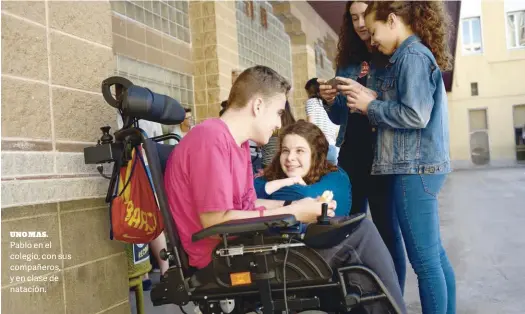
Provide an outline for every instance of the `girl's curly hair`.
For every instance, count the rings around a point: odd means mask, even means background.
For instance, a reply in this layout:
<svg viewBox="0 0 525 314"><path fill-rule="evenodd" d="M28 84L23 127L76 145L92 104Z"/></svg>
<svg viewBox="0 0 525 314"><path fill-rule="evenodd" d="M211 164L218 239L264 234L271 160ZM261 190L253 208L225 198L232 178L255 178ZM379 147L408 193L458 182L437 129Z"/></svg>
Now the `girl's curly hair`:
<svg viewBox="0 0 525 314"><path fill-rule="evenodd" d="M319 127L314 124L301 119L296 122L296 123L289 125L281 130L279 137L279 149L272 161L264 170L263 176L269 181L287 178L286 174L283 171L280 162L280 157L282 150L282 144L283 140L287 135L294 134L303 137L309 145L311 150L311 165L309 171L303 179L306 184L312 184L318 182L325 174L339 170L336 166L327 161L327 156L329 144L324 134Z"/></svg>
<svg viewBox="0 0 525 314"><path fill-rule="evenodd" d="M354 28L350 12L350 8L353 3L358 2L368 3L368 1L348 1L345 7L345 11L343 17L343 21L340 28L339 37L337 46L336 67L339 68L345 68L351 64L360 63L369 59L370 57L370 52L369 52L365 42L360 39Z"/></svg>
<svg viewBox="0 0 525 314"><path fill-rule="evenodd" d="M452 69L452 57L448 49L448 43L449 27L451 20L445 9L442 1L370 1L368 6L365 12L365 16L375 13L374 20L386 21L390 13L394 13L402 19L404 23L410 26L413 32L421 38L423 44L430 49L442 71L446 71Z"/></svg>

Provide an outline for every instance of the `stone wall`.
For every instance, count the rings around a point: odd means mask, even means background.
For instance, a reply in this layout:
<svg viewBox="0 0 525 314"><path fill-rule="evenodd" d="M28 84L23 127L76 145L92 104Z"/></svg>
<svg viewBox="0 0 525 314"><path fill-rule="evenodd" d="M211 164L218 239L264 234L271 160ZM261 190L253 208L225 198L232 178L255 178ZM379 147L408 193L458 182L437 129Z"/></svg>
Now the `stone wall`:
<svg viewBox="0 0 525 314"><path fill-rule="evenodd" d="M115 127L116 117L114 110L103 101L99 85L103 79L115 73L115 60L112 47L111 9L109 2L8 2L2 1L2 255L2 313L102 313L121 314L129 313L126 255L122 244L109 240L108 213L101 196L105 195L107 180L100 177L93 166L84 166L83 147L94 144L101 134L99 127L106 125ZM35 260L30 261L17 259L18 253L51 254L70 254L71 259ZM47 238L28 239L10 237L10 231L47 231ZM56 265L52 270L34 271L15 271L12 265ZM17 248L11 246L11 242L17 243L21 240L35 245L46 243L48 248ZM44 276L58 281L36 283L27 281L27 275ZM14 292L37 286L39 292ZM14 276L24 276L27 282L17 282Z"/></svg>

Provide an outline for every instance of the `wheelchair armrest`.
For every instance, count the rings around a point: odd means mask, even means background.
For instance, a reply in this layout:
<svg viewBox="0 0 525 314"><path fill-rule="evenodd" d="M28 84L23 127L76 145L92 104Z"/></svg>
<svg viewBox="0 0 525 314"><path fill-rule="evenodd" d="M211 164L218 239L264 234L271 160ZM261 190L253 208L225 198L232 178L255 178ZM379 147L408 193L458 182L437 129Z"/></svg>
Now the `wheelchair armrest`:
<svg viewBox="0 0 525 314"><path fill-rule="evenodd" d="M290 214L283 214L285 215L280 215L261 217L243 219L226 221L220 224L214 225L204 229L192 235L192 241L194 242L213 236L226 234L230 235L251 234L267 230L271 228L285 228L297 224L295 216Z"/></svg>

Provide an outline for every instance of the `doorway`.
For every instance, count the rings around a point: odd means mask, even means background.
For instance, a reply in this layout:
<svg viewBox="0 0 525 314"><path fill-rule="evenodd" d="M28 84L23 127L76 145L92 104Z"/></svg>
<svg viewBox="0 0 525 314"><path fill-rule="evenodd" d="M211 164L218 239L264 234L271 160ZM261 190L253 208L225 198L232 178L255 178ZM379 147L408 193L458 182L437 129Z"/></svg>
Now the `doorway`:
<svg viewBox="0 0 525 314"><path fill-rule="evenodd" d="M487 165L490 161L490 150L488 128L487 113L487 109L473 109L469 111L469 123L470 141L470 145L471 161L476 165Z"/></svg>

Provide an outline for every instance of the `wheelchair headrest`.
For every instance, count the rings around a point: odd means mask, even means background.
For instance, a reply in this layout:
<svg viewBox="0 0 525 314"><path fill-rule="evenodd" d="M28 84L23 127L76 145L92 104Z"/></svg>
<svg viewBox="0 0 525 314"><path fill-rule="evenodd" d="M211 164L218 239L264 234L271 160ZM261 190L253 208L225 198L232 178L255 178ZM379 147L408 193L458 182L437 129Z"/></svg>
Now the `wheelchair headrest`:
<svg viewBox="0 0 525 314"><path fill-rule="evenodd" d="M185 111L181 104L176 100L168 96L155 93L148 89L140 86L135 85L130 81L122 77L115 76L107 79L102 82L102 92L106 101L113 107L121 110L123 116L151 121L167 125L176 125L181 123L185 118ZM110 88L115 84L116 99L112 96Z"/></svg>

